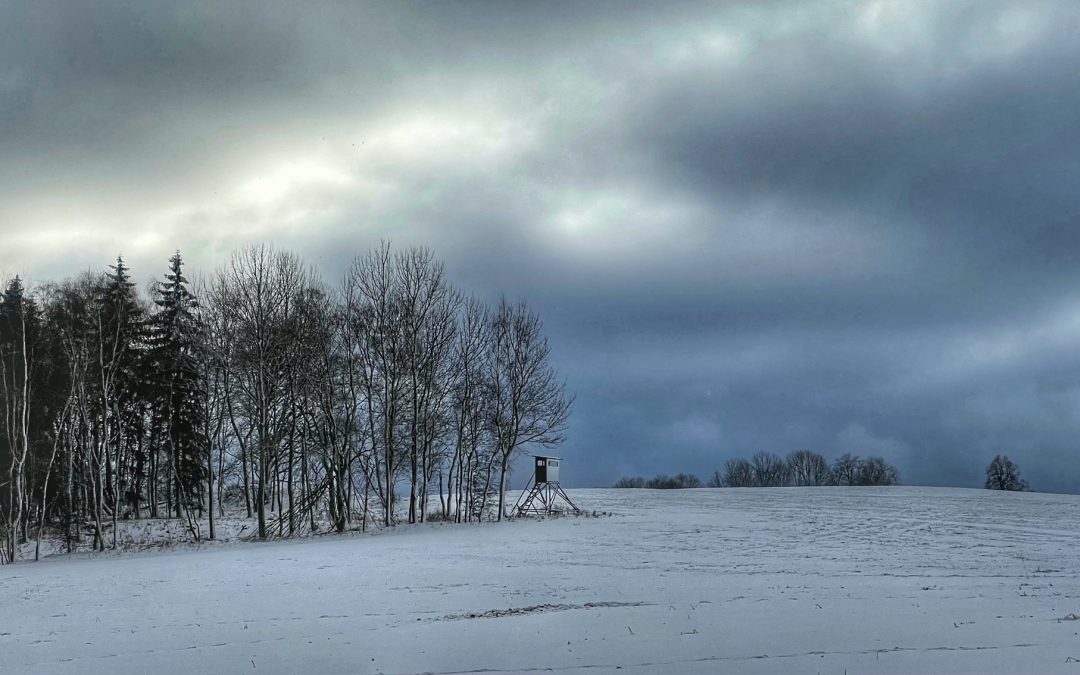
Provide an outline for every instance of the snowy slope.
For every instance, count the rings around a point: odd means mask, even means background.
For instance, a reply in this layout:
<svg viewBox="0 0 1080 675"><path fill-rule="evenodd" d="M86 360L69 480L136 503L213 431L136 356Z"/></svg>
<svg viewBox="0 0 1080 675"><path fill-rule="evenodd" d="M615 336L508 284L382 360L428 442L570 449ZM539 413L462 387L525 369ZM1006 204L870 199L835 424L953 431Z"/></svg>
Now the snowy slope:
<svg viewBox="0 0 1080 675"><path fill-rule="evenodd" d="M743 673L1080 672L1080 621L1061 619L1080 611L1080 497L919 488L814 488L798 489L654 491L576 490L570 493L584 508L613 511L614 517L460 526L428 525L369 536L236 545L201 551L107 555L92 560L56 557L41 563L0 567L0 673L465 673L477 671L591 673Z"/></svg>

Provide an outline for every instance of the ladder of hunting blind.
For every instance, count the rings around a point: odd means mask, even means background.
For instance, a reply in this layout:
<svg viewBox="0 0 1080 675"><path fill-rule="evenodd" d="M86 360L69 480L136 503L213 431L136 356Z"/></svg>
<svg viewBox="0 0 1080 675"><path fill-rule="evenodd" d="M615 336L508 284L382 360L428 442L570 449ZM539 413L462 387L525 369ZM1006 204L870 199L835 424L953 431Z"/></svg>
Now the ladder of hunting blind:
<svg viewBox="0 0 1080 675"><path fill-rule="evenodd" d="M563 500L576 515L582 512L572 501L558 482L544 482L536 483L535 478L520 496L511 513L511 518L530 514L545 515L561 512L556 506L558 499Z"/></svg>

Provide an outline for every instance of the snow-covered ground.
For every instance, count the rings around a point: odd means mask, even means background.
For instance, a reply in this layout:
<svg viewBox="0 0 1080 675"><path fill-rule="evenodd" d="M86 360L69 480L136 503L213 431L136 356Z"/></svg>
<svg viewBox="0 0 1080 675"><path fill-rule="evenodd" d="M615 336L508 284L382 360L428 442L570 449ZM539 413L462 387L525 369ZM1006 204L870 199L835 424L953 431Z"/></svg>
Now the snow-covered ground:
<svg viewBox="0 0 1080 675"><path fill-rule="evenodd" d="M1080 564L1080 497L929 488L813 488L745 490L573 490L570 495L584 508L611 511L614 516L461 526L431 524L373 535L223 546L202 550L64 558L0 568L0 673L19 673L444 673L552 671L566 673L747 673L1080 672Z"/></svg>

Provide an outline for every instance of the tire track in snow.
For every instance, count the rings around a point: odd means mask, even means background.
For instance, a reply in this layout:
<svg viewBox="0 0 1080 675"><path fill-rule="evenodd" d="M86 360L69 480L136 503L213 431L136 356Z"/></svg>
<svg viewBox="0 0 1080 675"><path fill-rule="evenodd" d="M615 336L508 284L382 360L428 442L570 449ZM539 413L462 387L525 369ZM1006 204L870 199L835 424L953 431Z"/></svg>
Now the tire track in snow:
<svg viewBox="0 0 1080 675"><path fill-rule="evenodd" d="M543 613L589 609L621 607L631 607L648 606L652 603L636 602L590 602L579 605L571 604L543 604L525 607L489 610L482 612L470 612L455 614L450 614L435 618L427 619L428 622L494 618L500 618L510 616L519 616Z"/></svg>

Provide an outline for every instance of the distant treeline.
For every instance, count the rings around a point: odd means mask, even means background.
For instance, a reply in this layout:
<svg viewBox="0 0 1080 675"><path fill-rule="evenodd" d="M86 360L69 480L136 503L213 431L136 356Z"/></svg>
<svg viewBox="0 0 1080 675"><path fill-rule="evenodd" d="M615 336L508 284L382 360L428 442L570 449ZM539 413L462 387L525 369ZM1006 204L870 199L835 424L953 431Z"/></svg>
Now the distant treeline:
<svg viewBox="0 0 1080 675"><path fill-rule="evenodd" d="M697 488L702 486L701 480L693 474L679 473L674 476L670 476L662 474L650 479L639 477L623 477L613 487L620 488L676 489Z"/></svg>
<svg viewBox="0 0 1080 675"><path fill-rule="evenodd" d="M749 460L741 458L728 460L722 470L715 471L707 482L708 487L777 487L800 486L871 486L896 485L900 483L899 471L880 457L861 458L846 452L840 456L830 466L823 456L812 451L800 450L789 454L786 459L774 453L759 452ZM654 478L624 477L614 484L616 488L680 489L701 487L701 480L692 474L679 473L675 476L659 475Z"/></svg>

